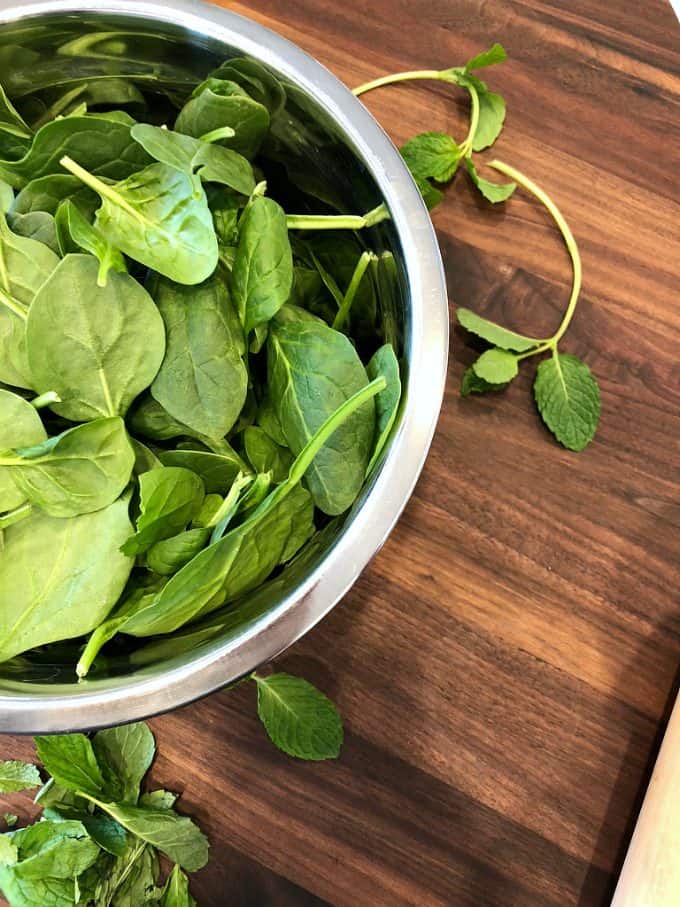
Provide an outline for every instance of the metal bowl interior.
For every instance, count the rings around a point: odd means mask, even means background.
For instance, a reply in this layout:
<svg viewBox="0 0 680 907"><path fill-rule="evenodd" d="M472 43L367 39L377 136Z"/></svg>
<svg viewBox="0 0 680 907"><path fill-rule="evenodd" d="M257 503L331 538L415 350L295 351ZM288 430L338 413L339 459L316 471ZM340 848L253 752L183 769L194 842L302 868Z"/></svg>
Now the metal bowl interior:
<svg viewBox="0 0 680 907"><path fill-rule="evenodd" d="M104 658L90 678L78 684L72 670L47 651L19 658L0 666L0 732L48 733L95 727L134 720L176 707L236 680L276 656L317 623L345 593L386 538L413 490L431 441L442 400L448 350L448 315L446 289L437 243L427 211L396 149L360 102L323 67L291 43L255 23L221 9L181 0L142 2L116 0L94 3L28 1L17 5L0 1L0 80L12 99L41 87L68 86L75 78L126 75L143 87L183 95L225 58L248 55L266 65L285 85L287 100L272 157L287 163L289 177L301 188L342 211L361 213L385 200L392 220L370 229L364 239L381 258L374 278L383 332L398 348L404 366L405 392L401 413L382 462L351 512L325 529L296 562L262 590L225 612L219 627L189 629L181 642L154 641L121 655Z"/></svg>

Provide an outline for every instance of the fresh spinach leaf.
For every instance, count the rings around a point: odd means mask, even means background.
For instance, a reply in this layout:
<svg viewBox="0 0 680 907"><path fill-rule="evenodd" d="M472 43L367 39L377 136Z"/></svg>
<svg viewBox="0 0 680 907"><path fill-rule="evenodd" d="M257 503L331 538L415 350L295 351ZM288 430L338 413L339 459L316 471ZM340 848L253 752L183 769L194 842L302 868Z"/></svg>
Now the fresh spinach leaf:
<svg viewBox="0 0 680 907"><path fill-rule="evenodd" d="M168 451L161 451L159 457L164 466L182 467L192 471L203 480L206 492L210 494L219 493L223 494L227 492L244 466L243 462L236 452L230 448L220 453L204 450L179 449Z"/></svg>
<svg viewBox="0 0 680 907"><path fill-rule="evenodd" d="M177 572L198 554L207 545L211 535L211 530L207 528L193 528L172 537L156 543L146 552L146 563L149 569L162 576L170 576Z"/></svg>
<svg viewBox="0 0 680 907"><path fill-rule="evenodd" d="M289 449L276 444L263 429L255 426L249 426L243 433L244 445L247 457L254 470L259 473L272 473L272 480L277 484L286 480L293 461L293 456Z"/></svg>
<svg viewBox="0 0 680 907"><path fill-rule="evenodd" d="M47 435L37 411L31 404L22 397L0 388L0 451L36 445L47 439ZM11 510L19 506L27 499L12 479L10 472L0 467L0 512Z"/></svg>
<svg viewBox="0 0 680 907"><path fill-rule="evenodd" d="M239 241L231 277L232 294L246 335L257 326L269 322L289 298L293 283L293 260L284 211L275 201L263 196L257 196L251 202L239 222Z"/></svg>
<svg viewBox="0 0 680 907"><path fill-rule="evenodd" d="M268 389L289 448L297 455L326 419L346 400L368 383L368 377L355 349L347 337L320 322L306 320L274 322L268 343ZM329 515L340 514L350 507L360 491L372 451L375 427L375 407L372 399L344 422L316 458L307 473L305 480L317 507Z"/></svg>
<svg viewBox="0 0 680 907"><path fill-rule="evenodd" d="M242 331L226 286L220 276L215 276L197 287L183 287L163 279L159 280L154 289L154 295L166 327L167 349L161 368L151 387L152 395L172 417L200 434L216 438L223 438L236 422L245 403L248 383L248 374L243 358L243 342Z"/></svg>
<svg viewBox="0 0 680 907"><path fill-rule="evenodd" d="M127 272L127 266L121 253L103 237L99 231L90 223L73 201L67 199L59 206L55 219L57 238L62 255L84 251L96 257L100 264L97 280L98 287L106 287L108 272L112 269L121 273Z"/></svg>
<svg viewBox="0 0 680 907"><path fill-rule="evenodd" d="M165 164L156 163L113 185L104 182L67 156L62 159L62 165L100 195L103 203L97 214L95 225L112 244L136 261L179 283L191 285L201 283L213 274L218 262L218 246L210 211L204 191L193 177Z"/></svg>
<svg viewBox="0 0 680 907"><path fill-rule="evenodd" d="M367 374L371 381L383 375L386 382L385 389L375 397L376 416L375 437L373 452L366 472L368 476L378 461L388 441L395 422L400 401L402 389L399 364L393 348L389 343L379 349L370 360L366 368Z"/></svg>
<svg viewBox="0 0 680 907"><path fill-rule="evenodd" d="M0 468L4 468L25 498L53 517L73 517L106 508L120 496L130 480L134 463L134 453L128 439L123 421L117 416L74 427L60 435L34 446L0 453Z"/></svg>
<svg viewBox="0 0 680 907"><path fill-rule="evenodd" d="M190 470L178 467L164 466L142 474L139 479L140 499L140 514L137 520L137 532L126 541L122 548L123 553L131 557L144 553L155 543L171 537L184 529L199 511L205 495L204 485L200 477Z"/></svg>
<svg viewBox="0 0 680 907"><path fill-rule="evenodd" d="M234 130L234 137L222 139L222 144L251 159L256 155L266 135L270 122L270 116L266 107L251 98L247 92L234 81L214 78L210 78L196 88L191 98L181 110L175 124L175 130L197 138L208 135L215 130L229 127Z"/></svg>
<svg viewBox="0 0 680 907"><path fill-rule="evenodd" d="M54 518L38 511L4 531L4 546L0 550L0 663L18 654L47 643L77 637L89 632L103 621L119 599L134 563L118 550L132 531L128 515L128 500L120 499L106 509L68 519Z"/></svg>
<svg viewBox="0 0 680 907"><path fill-rule="evenodd" d="M62 400L51 408L60 415L73 421L82 421L103 416L124 415L135 397L151 384L159 369L165 352L165 332L162 319L150 295L129 274L109 273L106 287L96 285L99 269L95 257L86 255L67 255L40 289L29 311L26 330L29 363L37 392L55 390Z"/></svg>
<svg viewBox="0 0 680 907"><path fill-rule="evenodd" d="M149 156L131 137L129 124L117 122L111 119L92 116L73 116L49 122L37 132L26 155L18 161L0 161L0 177L15 187L24 187L32 180L61 172L60 160L65 156L76 158L97 177L118 180L124 179L149 163Z"/></svg>

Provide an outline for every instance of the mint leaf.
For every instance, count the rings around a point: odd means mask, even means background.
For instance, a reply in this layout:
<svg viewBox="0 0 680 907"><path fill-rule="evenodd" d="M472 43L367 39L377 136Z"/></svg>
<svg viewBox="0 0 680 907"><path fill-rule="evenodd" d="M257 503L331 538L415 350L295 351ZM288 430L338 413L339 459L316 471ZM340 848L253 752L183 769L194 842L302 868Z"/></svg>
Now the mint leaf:
<svg viewBox="0 0 680 907"><path fill-rule="evenodd" d="M16 863L18 859L18 848L13 844L10 836L4 834L0 836L0 866L8 866Z"/></svg>
<svg viewBox="0 0 680 907"><path fill-rule="evenodd" d="M208 840L190 818L179 815L170 809L157 809L117 803L106 803L94 800L98 806L132 834L152 845L188 871L196 871L206 865L208 858Z"/></svg>
<svg viewBox="0 0 680 907"><path fill-rule="evenodd" d="M466 63L464 68L466 72L486 67L503 62L507 59L507 54L502 45L498 43L494 43L489 49L480 53L471 59Z"/></svg>
<svg viewBox="0 0 680 907"><path fill-rule="evenodd" d="M470 159L466 158L465 162L467 170L473 182L485 198L492 203L497 203L502 202L508 199L516 189L516 183L512 182L505 184L499 184L491 182L479 176L474 165Z"/></svg>
<svg viewBox="0 0 680 907"><path fill-rule="evenodd" d="M582 451L593 438L598 426L601 409L600 391L596 380L586 364L573 355L555 353L552 357L540 363L534 385L534 395L542 419L560 443L567 448L576 451Z"/></svg>
<svg viewBox="0 0 680 907"><path fill-rule="evenodd" d="M108 816L99 813L91 816L85 816L81 820L91 838L105 851L114 856L120 857L125 854L127 847L127 834L124 828L116 821Z"/></svg>
<svg viewBox="0 0 680 907"><path fill-rule="evenodd" d="M14 814L10 813L4 813L3 816L5 822L8 828L13 828L17 824L18 820L18 816Z"/></svg>
<svg viewBox="0 0 680 907"><path fill-rule="evenodd" d="M494 348L483 353L472 366L476 375L483 380L492 384L503 384L512 380L518 374L518 364L516 356L509 352L498 348Z"/></svg>
<svg viewBox="0 0 680 907"><path fill-rule="evenodd" d="M342 721L334 704L322 693L306 680L283 673L266 676L253 675L258 691L258 714L274 744L289 755L308 760L319 760L335 758L339 755L343 740L343 730Z"/></svg>
<svg viewBox="0 0 680 907"><path fill-rule="evenodd" d="M68 734L36 737L35 741L37 753L45 768L58 784L72 791L95 797L103 796L106 788L105 781L94 753L91 741L83 734Z"/></svg>
<svg viewBox="0 0 680 907"><path fill-rule="evenodd" d="M509 350L517 352L524 352L539 344L540 340L516 333L478 315L474 312L464 307L459 307L456 313L459 323L468 331L484 339L490 343L504 350Z"/></svg>
<svg viewBox="0 0 680 907"><path fill-rule="evenodd" d="M139 805L159 809L171 809L177 800L179 795L162 789L158 789L142 794L139 800Z"/></svg>
<svg viewBox="0 0 680 907"><path fill-rule="evenodd" d="M460 388L461 396L465 397L472 393L484 393L502 390L507 386L507 382L501 383L491 383L479 377L475 372L473 367L469 367L463 375Z"/></svg>
<svg viewBox="0 0 680 907"><path fill-rule="evenodd" d="M155 753L155 743L153 735L145 723L139 722L132 724L116 727L100 731L93 737L92 744L99 767L108 766L121 789L121 801L128 803L137 803L141 781L149 769Z"/></svg>
<svg viewBox="0 0 680 907"><path fill-rule="evenodd" d="M160 903L160 907L195 907L195 901L189 891L189 882L187 877L182 871L178 865L175 865L166 883Z"/></svg>
<svg viewBox="0 0 680 907"><path fill-rule="evenodd" d="M401 149L401 153L408 166L415 178L422 180L430 178L440 183L446 183L453 177L461 157L461 149L450 135L438 132L426 132L418 135L406 142Z"/></svg>
<svg viewBox="0 0 680 907"><path fill-rule="evenodd" d="M506 105L502 96L496 93L486 91L478 93L479 103L479 119L472 144L473 151L480 151L492 145L501 133L506 113Z"/></svg>
<svg viewBox="0 0 680 907"><path fill-rule="evenodd" d="M37 767L31 764L19 761L5 761L0 764L0 792L5 793L16 792L40 787L42 783Z"/></svg>
<svg viewBox="0 0 680 907"><path fill-rule="evenodd" d="M435 187L427 180L421 180L414 177L416 183L428 209L430 211L440 203L443 198L443 193Z"/></svg>

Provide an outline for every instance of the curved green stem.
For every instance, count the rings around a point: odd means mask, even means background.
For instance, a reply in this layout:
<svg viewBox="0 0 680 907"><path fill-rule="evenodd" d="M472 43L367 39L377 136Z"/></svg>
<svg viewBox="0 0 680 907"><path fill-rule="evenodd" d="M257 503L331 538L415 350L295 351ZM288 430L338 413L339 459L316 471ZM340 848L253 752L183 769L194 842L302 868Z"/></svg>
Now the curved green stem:
<svg viewBox="0 0 680 907"><path fill-rule="evenodd" d="M477 91L471 84L468 89L471 99L471 110L470 125L467 136L461 146L462 157L468 157L472 154L474 138L479 124L480 109L479 96Z"/></svg>
<svg viewBox="0 0 680 907"><path fill-rule="evenodd" d="M348 316L360 285L366 271L372 259L377 261L377 257L371 251L365 251L360 257L344 297L332 325L333 329L341 331Z"/></svg>
<svg viewBox="0 0 680 907"><path fill-rule="evenodd" d="M213 143L220 140L233 137L235 133L234 129L228 126L220 127L210 131L200 136L200 141L208 143Z"/></svg>
<svg viewBox="0 0 680 907"><path fill-rule="evenodd" d="M48 391L36 397L32 400L30 402L33 407L38 410L52 405L53 404L62 402L60 397L55 391Z"/></svg>
<svg viewBox="0 0 680 907"><path fill-rule="evenodd" d="M369 211L366 215L287 215L287 229L324 230L346 229L357 230L372 226L390 218L389 211L384 203Z"/></svg>
<svg viewBox="0 0 680 907"><path fill-rule="evenodd" d="M413 71L406 71L381 77L363 84L351 91L357 97L371 90L388 85L411 80L431 79L438 80L442 79L440 71L434 70L417 70Z"/></svg>
<svg viewBox="0 0 680 907"><path fill-rule="evenodd" d="M582 279L582 265L579 251L572 233L565 219L553 201L545 192L526 176L511 166L495 159L488 166L508 176L536 197L547 209L553 218L562 235L571 259L573 268L573 280L572 289L568 305L561 323L555 333L544 348L555 348L567 329L572 318L578 301Z"/></svg>

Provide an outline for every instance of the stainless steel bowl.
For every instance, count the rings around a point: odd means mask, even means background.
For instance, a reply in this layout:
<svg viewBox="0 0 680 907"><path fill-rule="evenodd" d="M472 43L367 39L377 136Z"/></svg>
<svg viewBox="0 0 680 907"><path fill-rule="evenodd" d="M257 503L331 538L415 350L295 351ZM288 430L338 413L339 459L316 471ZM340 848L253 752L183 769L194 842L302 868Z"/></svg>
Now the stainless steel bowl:
<svg viewBox="0 0 680 907"><path fill-rule="evenodd" d="M310 629L341 599L385 540L409 498L428 452L442 402L448 350L447 295L439 251L428 213L397 150L362 104L325 68L293 44L256 23L216 7L180 0L99 0L91 3L66 0L24 0L14 3L0 1L0 79L7 79L10 96L26 91L26 80L41 79L46 86L67 82L74 71L103 73L133 72L141 78L167 78L176 92L192 79L195 83L224 58L245 55L261 61L287 83L292 142L284 151L297 163L297 170L342 199L347 211L362 212L384 199L391 213L391 221L371 229L370 245L385 256L379 295L385 329L399 344L406 367L405 398L401 416L379 472L336 532L329 531L325 550L310 549L301 568L285 573L272 592L250 598L233 611L218 638L197 644L182 654L168 655L161 645L145 649L119 664L113 661L80 685L63 667L35 657L0 667L0 732L60 732L127 722L179 706L228 684L278 655Z"/></svg>

